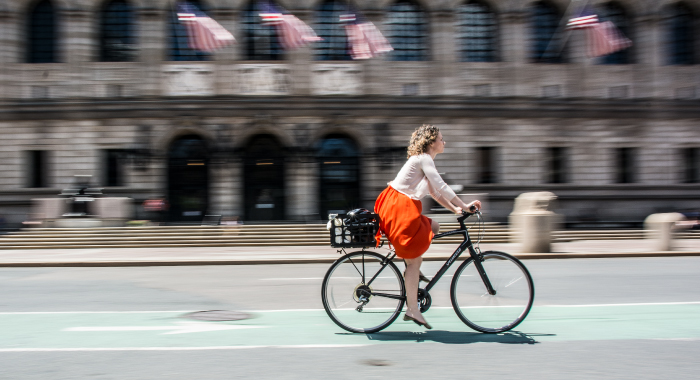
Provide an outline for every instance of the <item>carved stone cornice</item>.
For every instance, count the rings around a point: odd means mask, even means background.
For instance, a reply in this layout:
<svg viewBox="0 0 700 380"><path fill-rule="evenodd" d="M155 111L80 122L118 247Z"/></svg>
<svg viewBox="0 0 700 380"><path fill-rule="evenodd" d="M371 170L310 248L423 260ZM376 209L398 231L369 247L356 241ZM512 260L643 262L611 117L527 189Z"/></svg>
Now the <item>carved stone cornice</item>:
<svg viewBox="0 0 700 380"><path fill-rule="evenodd" d="M498 15L501 22L521 23L524 22L528 19L529 12L525 11L506 11L508 12L503 12Z"/></svg>
<svg viewBox="0 0 700 380"><path fill-rule="evenodd" d="M64 9L60 11L61 15L67 18L76 19L81 19L88 18L92 17L92 13L86 9L82 8L67 8L69 9Z"/></svg>
<svg viewBox="0 0 700 380"><path fill-rule="evenodd" d="M138 11L139 15L144 18L159 18L164 12L163 10L153 7L148 6L148 7L139 8Z"/></svg>

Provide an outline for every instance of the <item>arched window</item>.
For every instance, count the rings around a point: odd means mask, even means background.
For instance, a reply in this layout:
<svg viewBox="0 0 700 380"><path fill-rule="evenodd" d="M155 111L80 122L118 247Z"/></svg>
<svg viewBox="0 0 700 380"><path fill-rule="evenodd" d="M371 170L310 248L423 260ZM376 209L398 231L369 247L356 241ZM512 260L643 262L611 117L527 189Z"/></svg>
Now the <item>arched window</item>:
<svg viewBox="0 0 700 380"><path fill-rule="evenodd" d="M428 43L428 22L423 10L415 1L407 0L398 0L392 4L387 15L388 39L394 50L390 55L390 58L395 61L424 61L429 58Z"/></svg>
<svg viewBox="0 0 700 380"><path fill-rule="evenodd" d="M100 38L100 61L105 62L119 62L132 61L135 59L136 47L136 28L133 8L130 3L125 0L113 0L106 3L101 13Z"/></svg>
<svg viewBox="0 0 700 380"><path fill-rule="evenodd" d="M257 221L272 220L285 220L285 199L286 195L285 186L285 151L284 147L277 138L271 135L256 135L246 143L243 157L244 167L244 201L245 219Z"/></svg>
<svg viewBox="0 0 700 380"><path fill-rule="evenodd" d="M544 1L538 1L533 6L531 12L531 36L532 40L531 51L531 61L537 63L563 63L560 36L556 34L560 21L560 15L556 7L549 3Z"/></svg>
<svg viewBox="0 0 700 380"><path fill-rule="evenodd" d="M360 206L360 172L359 159L360 153L357 144L347 136L339 134L327 135L315 145L317 150L316 157L319 163L320 213L322 218L330 213L344 213Z"/></svg>
<svg viewBox="0 0 700 380"><path fill-rule="evenodd" d="M209 207L210 177L209 168L210 164L209 147L207 143L201 136L192 134L179 137L171 143L168 152L168 196L170 219L176 221L187 221L191 222L202 221Z"/></svg>
<svg viewBox="0 0 700 380"><path fill-rule="evenodd" d="M253 0L248 5L243 13L241 26L242 32L243 59L248 60L284 60L284 51L279 39L276 26L262 24L259 14L266 11L260 2Z"/></svg>
<svg viewBox="0 0 700 380"><path fill-rule="evenodd" d="M28 63L49 63L58 62L57 45L57 30L55 10L50 0L44 0L37 3L28 15L27 30L27 36L28 40L27 47L27 56L26 58Z"/></svg>
<svg viewBox="0 0 700 380"><path fill-rule="evenodd" d="M630 23L625 11L622 6L615 2L611 2L604 5L600 10L599 18L601 22L606 21L612 22L619 31L627 38L631 38L630 33L631 30ZM631 50L628 48L609 54L601 58L601 64L627 64L631 63Z"/></svg>
<svg viewBox="0 0 700 380"><path fill-rule="evenodd" d="M694 18L692 13L688 6L682 2L669 6L668 11L667 31L668 63L674 65L688 65L696 63L694 50L696 42L695 37Z"/></svg>
<svg viewBox="0 0 700 380"><path fill-rule="evenodd" d="M349 6L346 2L337 0L327 0L321 5L316 14L315 30L318 36L324 39L315 43L316 60L350 60L348 41L345 29L339 19L340 15L349 13Z"/></svg>
<svg viewBox="0 0 700 380"><path fill-rule="evenodd" d="M169 12L170 23L169 46L167 57L169 61L206 61L210 60L211 54L193 49L189 48L188 34L186 26L178 20L177 11L175 10ZM207 9L204 3L198 0L186 0L201 11L206 13ZM177 6L177 2L171 4L174 10Z"/></svg>
<svg viewBox="0 0 700 380"><path fill-rule="evenodd" d="M469 62L493 62L497 60L497 25L496 16L487 4L479 1L471 0L459 6L458 13L458 44L460 52L460 61Z"/></svg>

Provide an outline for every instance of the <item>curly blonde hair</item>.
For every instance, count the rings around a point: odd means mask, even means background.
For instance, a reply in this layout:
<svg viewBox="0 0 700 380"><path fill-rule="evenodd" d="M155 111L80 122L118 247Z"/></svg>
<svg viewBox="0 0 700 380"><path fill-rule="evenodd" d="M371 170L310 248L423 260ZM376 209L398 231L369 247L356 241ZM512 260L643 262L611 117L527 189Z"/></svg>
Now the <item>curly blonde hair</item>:
<svg viewBox="0 0 700 380"><path fill-rule="evenodd" d="M436 140L440 131L439 128L433 125L425 124L413 131L407 150L407 158L425 153L430 145Z"/></svg>

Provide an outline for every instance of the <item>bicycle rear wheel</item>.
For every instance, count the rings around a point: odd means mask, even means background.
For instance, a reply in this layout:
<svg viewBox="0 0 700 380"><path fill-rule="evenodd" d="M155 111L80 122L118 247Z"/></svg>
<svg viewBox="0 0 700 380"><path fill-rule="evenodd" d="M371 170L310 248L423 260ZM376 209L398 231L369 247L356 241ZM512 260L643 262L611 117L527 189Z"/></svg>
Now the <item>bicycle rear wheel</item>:
<svg viewBox="0 0 700 380"><path fill-rule="evenodd" d="M466 260L456 271L451 284L451 300L456 313L462 321L474 330L487 333L497 333L507 331L515 327L525 319L531 308L534 298L534 284L528 271L522 263L514 257L502 252L488 251L483 253L483 259L482 264L487 277L495 291L493 295L489 294L484 282L478 272L472 257Z"/></svg>
<svg viewBox="0 0 700 380"><path fill-rule="evenodd" d="M357 251L345 255L332 264L325 276L322 286L322 299L324 308L331 319L340 327L350 332L371 333L379 331L390 325L398 316L401 312L405 301L405 292L402 274L393 262L387 261L385 257L377 253L364 251Z"/></svg>

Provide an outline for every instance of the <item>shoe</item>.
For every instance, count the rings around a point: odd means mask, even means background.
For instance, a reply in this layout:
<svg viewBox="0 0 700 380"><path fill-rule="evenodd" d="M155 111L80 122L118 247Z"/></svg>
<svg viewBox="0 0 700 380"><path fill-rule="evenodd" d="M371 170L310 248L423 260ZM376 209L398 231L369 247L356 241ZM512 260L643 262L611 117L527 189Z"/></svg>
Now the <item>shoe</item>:
<svg viewBox="0 0 700 380"><path fill-rule="evenodd" d="M420 272L419 275L419 283L420 281L428 283L430 282L430 279L429 279ZM403 275L405 279L405 270L403 274Z"/></svg>
<svg viewBox="0 0 700 380"><path fill-rule="evenodd" d="M428 283L430 282L430 279L429 279L424 275L421 273L423 272L419 273L419 281L422 281Z"/></svg>
<svg viewBox="0 0 700 380"><path fill-rule="evenodd" d="M412 321L418 325L420 326L424 326L427 329L432 329L432 326L426 321L425 323L421 322L416 319L405 314L403 320L406 321Z"/></svg>

